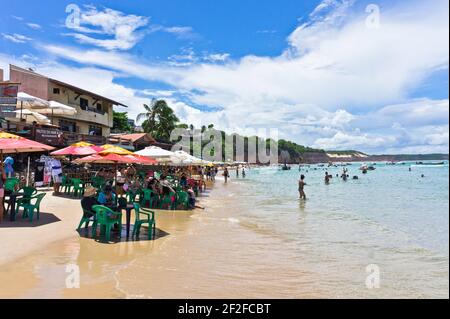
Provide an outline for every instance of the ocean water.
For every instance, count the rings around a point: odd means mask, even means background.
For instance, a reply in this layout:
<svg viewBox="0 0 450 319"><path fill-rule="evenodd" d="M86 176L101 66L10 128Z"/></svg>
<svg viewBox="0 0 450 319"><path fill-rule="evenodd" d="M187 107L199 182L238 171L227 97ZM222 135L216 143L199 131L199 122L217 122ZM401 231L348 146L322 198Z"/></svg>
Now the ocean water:
<svg viewBox="0 0 450 319"><path fill-rule="evenodd" d="M0 281L12 284L0 286L0 297L103 298L413 298L449 298L449 163L442 166L415 166L411 164L388 166L378 163L375 170L363 175L359 169L360 164L348 165L349 176L358 175L359 180L333 178L328 186L324 182L325 170L334 176L341 173L342 167L327 168L314 165L299 172L297 166L290 171L282 171L275 167L249 169L245 179L237 178L232 170L228 184L218 177L213 189L203 194L200 202L206 209L189 212L173 211L156 211L157 240L122 241L111 244L103 244L88 237L74 236L2 267ZM79 269L79 286L76 290L67 287L67 265L76 265ZM307 201L299 200L297 187L300 174L305 174Z"/></svg>
<svg viewBox="0 0 450 319"><path fill-rule="evenodd" d="M301 169L294 167L289 171L282 171L275 167L253 169L248 172L246 180L238 179L244 197L240 202L239 224L243 227L276 239L281 243L280 250L289 250L289 256L300 264L303 270L320 276L313 286L327 297L448 297L449 247L449 168L447 162L441 166L405 164L395 165L375 164L376 170L363 174L359 169L361 162L347 167L350 178L346 182L335 176L342 173L342 167L324 167L313 165ZM305 175L307 200L298 200L297 185L301 173ZM379 289L366 284L367 277L376 269L379 274ZM334 177L327 186L323 180L326 171ZM359 180L351 179L358 174Z"/></svg>

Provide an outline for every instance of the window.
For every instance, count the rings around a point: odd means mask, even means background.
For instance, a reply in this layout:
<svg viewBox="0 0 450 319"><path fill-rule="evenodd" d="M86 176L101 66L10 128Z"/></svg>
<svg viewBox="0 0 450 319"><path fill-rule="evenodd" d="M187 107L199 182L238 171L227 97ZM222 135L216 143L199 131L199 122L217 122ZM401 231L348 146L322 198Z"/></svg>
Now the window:
<svg viewBox="0 0 450 319"><path fill-rule="evenodd" d="M97 103L96 105L97 111L102 111L102 104L101 103Z"/></svg>
<svg viewBox="0 0 450 319"><path fill-rule="evenodd" d="M87 110L88 108L88 100L83 98L80 98L80 108L83 110Z"/></svg>
<svg viewBox="0 0 450 319"><path fill-rule="evenodd" d="M53 88L53 94L60 94L60 89L58 88Z"/></svg>
<svg viewBox="0 0 450 319"><path fill-rule="evenodd" d="M62 131L67 132L76 133L76 123L71 121L61 120L60 121L60 127Z"/></svg>
<svg viewBox="0 0 450 319"><path fill-rule="evenodd" d="M102 136L102 128L100 126L90 125L89 128L89 135L94 136Z"/></svg>

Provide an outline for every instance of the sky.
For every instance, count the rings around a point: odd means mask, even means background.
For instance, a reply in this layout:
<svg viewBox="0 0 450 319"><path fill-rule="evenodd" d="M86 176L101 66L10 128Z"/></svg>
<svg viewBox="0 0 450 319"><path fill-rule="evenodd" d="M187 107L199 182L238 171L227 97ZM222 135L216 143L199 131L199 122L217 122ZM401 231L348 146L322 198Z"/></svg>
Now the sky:
<svg viewBox="0 0 450 319"><path fill-rule="evenodd" d="M183 123L199 126L213 124L216 128L248 135L262 134L278 129L278 137L294 141L299 144L330 150L354 149L373 154L404 153L449 153L449 4L447 0L419 1L386 0L382 1L334 0L310 1L288 0L226 0L71 1L57 0L28 1L22 0L10 1L0 0L0 67L7 71L9 64L32 68L40 73L97 93L126 104L128 108L116 108L134 119L153 98L165 99Z"/></svg>

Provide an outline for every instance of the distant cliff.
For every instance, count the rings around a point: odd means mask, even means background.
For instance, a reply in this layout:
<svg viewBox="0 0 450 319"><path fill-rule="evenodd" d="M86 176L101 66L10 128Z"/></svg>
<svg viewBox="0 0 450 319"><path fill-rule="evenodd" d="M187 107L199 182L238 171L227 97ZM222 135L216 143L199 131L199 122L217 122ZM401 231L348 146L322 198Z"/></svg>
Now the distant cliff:
<svg viewBox="0 0 450 319"><path fill-rule="evenodd" d="M338 162L389 162L412 161L424 161L428 160L441 161L449 160L449 154L416 154L418 155L410 154L386 155L370 155L357 151L328 151L326 152L305 152L300 154L300 158L292 159L287 163L294 164L304 163L307 164L319 163Z"/></svg>

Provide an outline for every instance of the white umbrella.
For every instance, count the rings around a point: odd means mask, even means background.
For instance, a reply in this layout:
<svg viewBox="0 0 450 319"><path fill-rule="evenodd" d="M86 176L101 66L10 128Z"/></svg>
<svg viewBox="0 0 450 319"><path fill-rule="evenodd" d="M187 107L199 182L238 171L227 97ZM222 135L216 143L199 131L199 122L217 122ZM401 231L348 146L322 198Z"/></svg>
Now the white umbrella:
<svg viewBox="0 0 450 319"><path fill-rule="evenodd" d="M48 107L43 109L35 110L41 114L62 115L76 115L78 111L74 108L66 105L59 102L54 101L50 101Z"/></svg>
<svg viewBox="0 0 450 319"><path fill-rule="evenodd" d="M171 157L171 162L175 164L194 165L200 165L205 164L208 162L193 156L188 153L181 150L175 152L174 153Z"/></svg>
<svg viewBox="0 0 450 319"><path fill-rule="evenodd" d="M22 119L23 109L25 108L27 109L44 108L49 106L49 102L37 97L28 94L23 92L19 92L17 95L17 108L19 108L21 113L20 119Z"/></svg>
<svg viewBox="0 0 450 319"><path fill-rule="evenodd" d="M50 103L49 102L45 100L28 94L23 92L19 92L17 96L17 107L22 108L34 109L37 108L44 108L49 107Z"/></svg>
<svg viewBox="0 0 450 319"><path fill-rule="evenodd" d="M159 147L154 146L150 146L141 151L135 152L135 154L143 156L152 158L159 162L160 163L167 163L171 161L171 156L175 155L174 154L173 152L165 150Z"/></svg>
<svg viewBox="0 0 450 319"><path fill-rule="evenodd" d="M16 113L16 117L17 119L21 119L25 118L25 119L27 123L31 123L35 122L39 124L50 124L51 122L49 118L44 115L38 113L30 110L28 109L25 109L21 110L17 110L13 112Z"/></svg>

